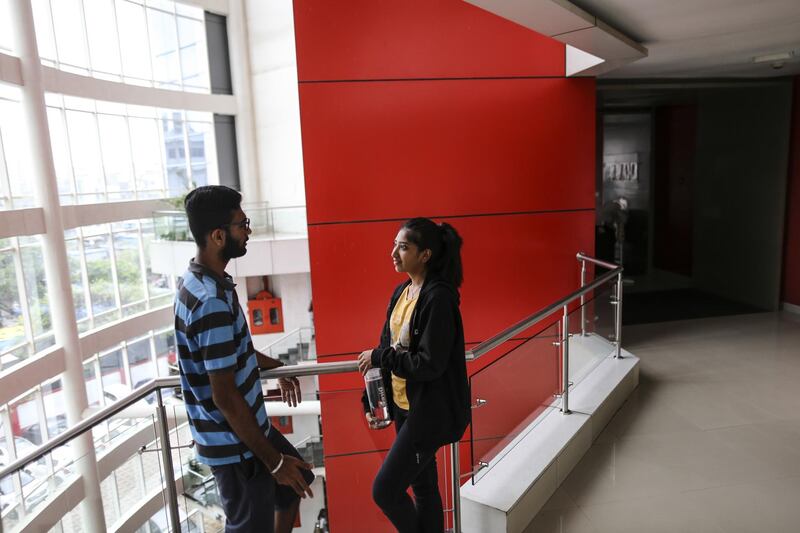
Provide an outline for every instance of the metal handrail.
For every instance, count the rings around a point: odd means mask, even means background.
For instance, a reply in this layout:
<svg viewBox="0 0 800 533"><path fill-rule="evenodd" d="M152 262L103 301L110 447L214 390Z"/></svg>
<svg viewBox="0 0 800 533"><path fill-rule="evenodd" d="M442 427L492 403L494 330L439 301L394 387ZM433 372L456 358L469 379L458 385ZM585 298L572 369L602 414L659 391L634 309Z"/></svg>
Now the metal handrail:
<svg viewBox="0 0 800 533"><path fill-rule="evenodd" d="M467 361L476 359L544 319L573 301L578 299L622 273L622 267L583 256L579 254L577 259L594 262L599 265L612 269L589 284L533 314L483 342L471 350L466 352Z"/></svg>
<svg viewBox="0 0 800 533"><path fill-rule="evenodd" d="M578 252L576 255L577 260L582 261L586 261L597 265L611 270L619 268L621 271L622 266L614 263L608 262L595 258L588 256L582 252Z"/></svg>
<svg viewBox="0 0 800 533"><path fill-rule="evenodd" d="M272 211L290 209L306 208L307 207L304 205L274 206L269 206L267 201L263 203L243 204L242 205L243 210L256 211L262 211L260 210ZM185 210L180 208L166 209L157 209L153 211L153 214L162 215L181 215L185 216L186 214Z"/></svg>
<svg viewBox="0 0 800 533"><path fill-rule="evenodd" d="M575 258L582 263L581 274L581 288L565 297L533 314L483 342L465 354L466 360L474 360L563 308L564 315L561 346L564 377L562 412L569 414L568 403L568 304L577 299L583 304L585 295L617 276L616 303L616 357L620 356L621 333L622 267L578 253ZM158 433L162 444L161 450L165 471L173 471L169 442L169 430L161 390L180 386L180 378L176 376L154 378L112 404L90 415L62 433L46 442L24 457L16 460L0 470L0 479L12 474L101 423L153 393L157 396ZM353 360L339 362L302 364L280 367L260 372L261 380L285 377L298 377L353 372L358 371L358 362ZM458 443L452 443L451 448L452 488L454 499L453 518L455 531L460 531L461 520L459 498L460 482L458 452ZM177 497L174 486L168 486L170 521L176 529L180 523L178 510ZM589 284L585 284L585 261L611 270ZM295 332L291 332L279 340L284 339Z"/></svg>
<svg viewBox="0 0 800 533"><path fill-rule="evenodd" d="M60 434L49 440L24 457L16 460L0 470L0 479L9 474L40 458L59 446L69 441L159 389L180 386L179 376L154 378L112 404L94 413ZM578 253L577 260L588 261L611 270L587 285L524 319L483 342L473 349L466 351L465 356L468 361L476 359L552 314L559 309L605 283L622 272L622 267L614 264L606 262ZM285 366L261 372L261 379L273 379L283 377L298 377L353 372L358 370L357 361L343 361L339 362L304 364Z"/></svg>
<svg viewBox="0 0 800 533"><path fill-rule="evenodd" d="M159 390L180 386L180 380L178 376L156 378L147 382L112 404L101 409L88 416L60 434L47 441L25 456L17 459L0 470L0 479L39 459L56 448L81 435L95 426ZM283 377L297 377L352 372L358 370L357 360L340 362L285 366L261 372L261 379L273 379Z"/></svg>

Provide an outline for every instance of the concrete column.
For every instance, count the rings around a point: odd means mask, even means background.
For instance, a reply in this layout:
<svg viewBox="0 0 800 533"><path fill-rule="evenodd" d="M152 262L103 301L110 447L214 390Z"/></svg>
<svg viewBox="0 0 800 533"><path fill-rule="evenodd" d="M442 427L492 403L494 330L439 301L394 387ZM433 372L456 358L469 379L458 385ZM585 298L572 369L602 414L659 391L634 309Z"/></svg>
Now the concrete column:
<svg viewBox="0 0 800 533"><path fill-rule="evenodd" d="M233 92L237 103L235 123L241 190L244 202L249 203L265 200L262 195L262 186L259 174L259 166L251 78L250 55L244 0L230 0L227 18L228 41Z"/></svg>
<svg viewBox="0 0 800 533"><path fill-rule="evenodd" d="M24 83L22 90L22 111L27 130L31 159L30 166L37 204L43 208L46 231L42 236L44 264L47 282L49 307L56 342L64 348L66 369L62 377L67 417L70 425L77 423L88 405L83 373L82 357L75 315L66 247L55 171L45 105L41 66L35 34L34 19L30 0L11 0L11 27L16 30L16 48L20 58L22 76ZM74 456L77 460L77 472L83 479L85 497L81 507L83 529L91 533L100 533L106 530L100 486L96 466L96 456L91 433L88 432L72 441Z"/></svg>

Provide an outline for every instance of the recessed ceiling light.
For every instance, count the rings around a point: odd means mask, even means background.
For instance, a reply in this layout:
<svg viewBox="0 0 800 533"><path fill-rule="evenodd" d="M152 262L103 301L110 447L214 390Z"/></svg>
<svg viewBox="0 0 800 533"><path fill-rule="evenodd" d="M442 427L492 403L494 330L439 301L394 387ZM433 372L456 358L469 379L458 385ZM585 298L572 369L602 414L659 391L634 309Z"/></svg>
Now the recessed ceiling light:
<svg viewBox="0 0 800 533"><path fill-rule="evenodd" d="M753 57L753 63L771 63L790 60L794 57L794 50L789 50L791 51L777 53L767 54Z"/></svg>

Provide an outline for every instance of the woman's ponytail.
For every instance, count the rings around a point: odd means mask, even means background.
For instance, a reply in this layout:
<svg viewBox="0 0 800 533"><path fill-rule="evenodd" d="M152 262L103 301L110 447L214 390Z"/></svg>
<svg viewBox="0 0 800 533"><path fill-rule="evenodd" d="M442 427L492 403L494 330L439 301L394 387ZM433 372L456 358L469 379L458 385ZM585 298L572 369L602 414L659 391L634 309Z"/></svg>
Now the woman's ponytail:
<svg viewBox="0 0 800 533"><path fill-rule="evenodd" d="M430 249L432 254L427 267L429 273L440 277L452 284L456 288L460 287L463 280L463 271L461 257L461 249L463 241L453 226L447 223L437 224L429 219L419 217L408 220L401 228L407 230L407 238L421 250Z"/></svg>
<svg viewBox="0 0 800 533"><path fill-rule="evenodd" d="M438 265L439 274L457 288L462 284L463 278L463 271L461 259L461 249L463 241L453 226L444 222L439 225L443 244Z"/></svg>

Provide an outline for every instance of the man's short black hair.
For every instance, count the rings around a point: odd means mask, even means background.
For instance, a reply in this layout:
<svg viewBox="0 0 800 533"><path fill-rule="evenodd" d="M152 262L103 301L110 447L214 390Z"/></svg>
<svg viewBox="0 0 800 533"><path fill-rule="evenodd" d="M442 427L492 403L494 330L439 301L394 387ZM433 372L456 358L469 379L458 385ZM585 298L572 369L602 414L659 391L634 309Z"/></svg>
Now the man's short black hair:
<svg viewBox="0 0 800 533"><path fill-rule="evenodd" d="M198 247L205 248L208 234L214 230L231 222L235 211L241 208L241 193L229 187L220 185L198 187L187 194L184 204L191 232Z"/></svg>

